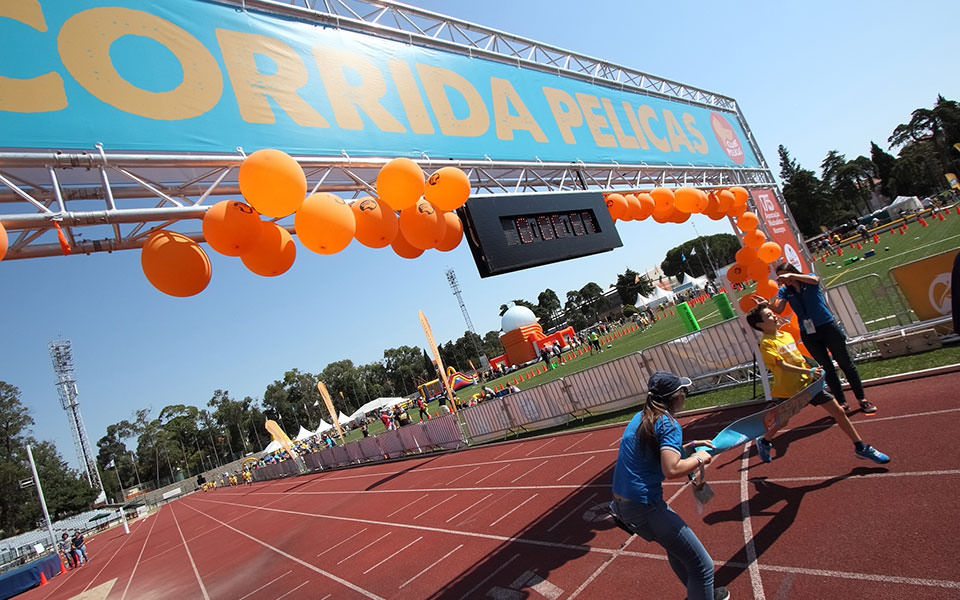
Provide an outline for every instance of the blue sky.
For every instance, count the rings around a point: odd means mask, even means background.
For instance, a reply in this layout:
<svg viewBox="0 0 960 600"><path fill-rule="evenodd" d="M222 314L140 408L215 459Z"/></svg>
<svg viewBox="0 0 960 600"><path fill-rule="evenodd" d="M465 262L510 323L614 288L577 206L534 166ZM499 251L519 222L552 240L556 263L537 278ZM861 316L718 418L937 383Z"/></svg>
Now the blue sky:
<svg viewBox="0 0 960 600"><path fill-rule="evenodd" d="M662 261L666 250L696 235L729 232L728 224L695 217L683 225L658 225L652 222L619 224L624 247L609 253L481 280L465 243L450 253L429 252L413 262L354 243L336 256L317 256L299 246L295 267L278 278L262 278L248 272L239 261L210 252L214 278L203 294L187 299L170 298L154 290L142 276L138 251L0 262L5 338L0 354L0 379L18 387L36 422L35 436L55 441L66 459L76 463L69 427L57 398L47 344L59 336L72 340L81 409L93 444L109 424L128 417L139 407L152 407L154 416L166 404L183 403L204 406L216 388L228 389L233 397L261 396L266 386L291 368L319 373L329 362L349 358L359 365L380 359L384 348L426 344L416 316L418 308L426 312L438 341L461 336L466 326L443 273L449 267L456 271L470 315L480 334L499 328L498 305L518 297L532 301L547 286L563 296L592 280L606 289L625 268L644 270ZM886 137L917 107L931 107L939 92L952 100L960 97L960 82L946 66L957 49L949 31L930 29L956 11L954 2L870 3L868 12L860 3L633 3L598 0L589 3L529 0L522 2L417 2L413 4L736 98L770 167L778 173L776 147L783 143L802 166L816 170L828 150L835 149L849 158L868 153L871 139L886 148Z"/></svg>

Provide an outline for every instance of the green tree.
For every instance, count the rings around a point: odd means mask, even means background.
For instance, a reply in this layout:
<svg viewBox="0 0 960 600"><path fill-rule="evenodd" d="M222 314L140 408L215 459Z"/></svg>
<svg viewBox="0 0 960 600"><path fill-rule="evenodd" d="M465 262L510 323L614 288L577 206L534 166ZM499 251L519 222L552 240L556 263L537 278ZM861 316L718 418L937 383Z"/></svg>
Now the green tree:
<svg viewBox="0 0 960 600"><path fill-rule="evenodd" d="M553 289L547 288L538 295L538 306L541 311L545 313L546 317L544 325L544 329L548 330L553 328L557 325L556 320L556 314L562 307L560 301Z"/></svg>
<svg viewBox="0 0 960 600"><path fill-rule="evenodd" d="M790 157L786 148L781 145L778 149L783 184L782 191L787 204L797 223L798 228L806 236L812 236L821 233L820 225L830 226L836 223L835 211L822 183L813 172L802 168Z"/></svg>
<svg viewBox="0 0 960 600"><path fill-rule="evenodd" d="M635 305L640 294L646 296L653 292L653 285L646 276L641 277L637 272L629 268L623 273L618 275L615 287L622 304L626 309L626 305Z"/></svg>
<svg viewBox="0 0 960 600"><path fill-rule="evenodd" d="M432 369L428 369L424 366L422 349L408 346L401 346L397 348L392 348L384 351L383 363L386 373L386 379L392 383L394 391L402 395L408 395L414 392L419 381L432 380L435 376Z"/></svg>
<svg viewBox="0 0 960 600"><path fill-rule="evenodd" d="M892 200L896 197L896 193L891 189L892 179L892 173L896 160L893 156L885 152L875 143L871 141L871 161L875 167L877 176L880 180L880 193L887 198Z"/></svg>
<svg viewBox="0 0 960 600"><path fill-rule="evenodd" d="M579 295L582 301L581 308L585 307L587 311L584 316L591 315L593 321L599 320L603 294L603 290L599 285L594 282L589 282L579 290Z"/></svg>
<svg viewBox="0 0 960 600"><path fill-rule="evenodd" d="M19 481L28 478L30 474L25 448L29 442L28 429L34 422L27 409L21 402L19 388L0 380L0 491L0 528L5 534L11 535L25 525L25 521L21 508L28 494L19 488Z"/></svg>

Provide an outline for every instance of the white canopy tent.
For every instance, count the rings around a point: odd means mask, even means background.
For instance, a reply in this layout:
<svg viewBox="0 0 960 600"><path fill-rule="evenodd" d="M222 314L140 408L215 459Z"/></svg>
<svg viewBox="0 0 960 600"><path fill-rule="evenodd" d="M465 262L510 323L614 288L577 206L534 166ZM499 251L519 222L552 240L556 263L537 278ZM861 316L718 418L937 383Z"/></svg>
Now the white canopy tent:
<svg viewBox="0 0 960 600"><path fill-rule="evenodd" d="M282 445L278 441L274 440L264 448L263 452L267 454L274 452L281 449Z"/></svg>
<svg viewBox="0 0 960 600"><path fill-rule="evenodd" d="M298 441L304 440L314 436L316 433L305 428L301 425L298 433L295 439Z"/></svg>
<svg viewBox="0 0 960 600"><path fill-rule="evenodd" d="M394 397L382 397L364 404L348 418L349 421L374 410L380 410L387 407L391 407L406 401L406 398Z"/></svg>
<svg viewBox="0 0 960 600"><path fill-rule="evenodd" d="M352 421L355 417L344 415L343 411L338 411L338 418L337 416L338 421L341 425L349 422Z"/></svg>
<svg viewBox="0 0 960 600"><path fill-rule="evenodd" d="M315 433L320 434L324 432L333 428L332 424L328 423L321 419L320 424L318 428Z"/></svg>
<svg viewBox="0 0 960 600"><path fill-rule="evenodd" d="M653 288L653 293L644 299L644 306L657 305L674 301L674 294L655 285Z"/></svg>
<svg viewBox="0 0 960 600"><path fill-rule="evenodd" d="M898 196L892 203L885 208L894 219L900 210L905 212L922 210L923 206L921 200L916 196Z"/></svg>

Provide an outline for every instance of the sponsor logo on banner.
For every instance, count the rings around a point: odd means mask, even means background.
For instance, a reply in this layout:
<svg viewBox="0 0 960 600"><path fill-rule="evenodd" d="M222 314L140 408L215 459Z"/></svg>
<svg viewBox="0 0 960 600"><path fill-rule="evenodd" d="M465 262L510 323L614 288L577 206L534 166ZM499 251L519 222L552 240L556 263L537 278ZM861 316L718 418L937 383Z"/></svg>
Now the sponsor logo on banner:
<svg viewBox="0 0 960 600"><path fill-rule="evenodd" d="M890 269L890 274L897 283L917 317L922 320L934 318L950 314L952 310L952 297L951 288L953 263L958 250L951 250L946 252Z"/></svg>
<svg viewBox="0 0 960 600"><path fill-rule="evenodd" d="M781 246L784 258L802 272L808 272L800 250L800 243L784 214L772 189L755 189L750 191L758 212L760 219L765 226L770 240L776 242Z"/></svg>
<svg viewBox="0 0 960 600"><path fill-rule="evenodd" d="M743 164L745 159L745 153L736 132L726 119L721 115L717 113L711 113L710 118L711 126L715 136L726 155L738 165Z"/></svg>

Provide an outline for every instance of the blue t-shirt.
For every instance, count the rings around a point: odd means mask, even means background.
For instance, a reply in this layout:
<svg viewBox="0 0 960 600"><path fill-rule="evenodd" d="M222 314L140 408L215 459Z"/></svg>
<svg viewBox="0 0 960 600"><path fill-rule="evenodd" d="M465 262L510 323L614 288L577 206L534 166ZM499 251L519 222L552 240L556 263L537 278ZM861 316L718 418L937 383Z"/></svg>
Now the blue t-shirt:
<svg viewBox="0 0 960 600"><path fill-rule="evenodd" d="M655 423L654 428L657 439L658 451L653 452L639 438L638 430L642 420L643 412L635 415L627 426L621 440L613 477L613 492L632 501L651 504L662 500L662 482L665 478L661 468L660 451L665 448L676 452L682 457L682 432L679 423L673 418L667 415L661 416Z"/></svg>
<svg viewBox="0 0 960 600"><path fill-rule="evenodd" d="M805 319L811 319L815 327L835 321L834 317L827 305L819 284L813 284L801 283L801 289L798 293L792 286L781 286L778 291L777 298L785 299L796 314L801 325ZM808 275L815 275L813 272Z"/></svg>

